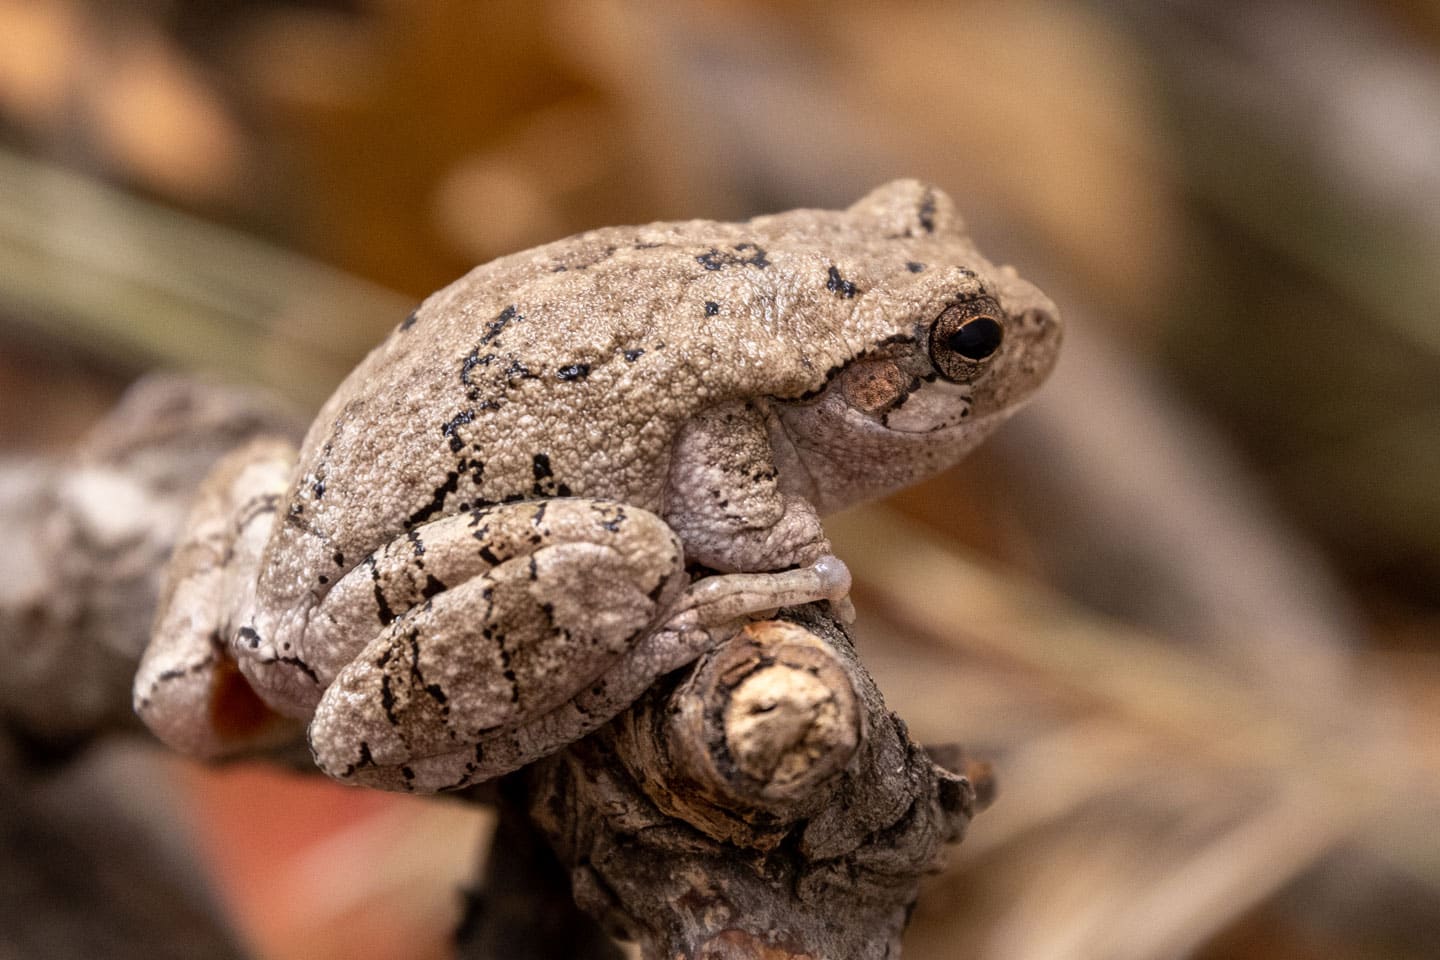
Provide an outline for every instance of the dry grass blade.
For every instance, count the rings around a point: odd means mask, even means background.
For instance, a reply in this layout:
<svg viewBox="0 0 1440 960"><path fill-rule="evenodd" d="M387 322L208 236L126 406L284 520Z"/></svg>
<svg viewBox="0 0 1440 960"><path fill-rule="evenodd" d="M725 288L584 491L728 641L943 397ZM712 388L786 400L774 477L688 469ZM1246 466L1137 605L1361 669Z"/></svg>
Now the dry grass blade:
<svg viewBox="0 0 1440 960"><path fill-rule="evenodd" d="M366 344L400 321L414 303L403 296L245 235L139 200L92 180L0 150L0 301L11 315L44 324L45 333L135 364L216 369L234 381L261 383L296 401L317 405L362 354L349 345Z"/></svg>
<svg viewBox="0 0 1440 960"><path fill-rule="evenodd" d="M877 646L900 643L916 673L974 673L1000 689L975 696L976 681L927 684L926 697L953 698L947 705L916 704L926 726L948 716L949 738L981 739L999 753L1000 801L976 824L958 858L967 868L982 860L987 890L979 896L962 869L952 870L920 908L911 956L946 956L937 944L927 953L927 919L955 930L949 910L978 912L972 931L985 958L1132 960L1185 954L1292 882L1344 843L1360 843L1385 857L1397 837L1425 827L1433 791L1399 732L1393 705L1355 684L1341 697L1279 696L1268 677L1095 615L1043 589L997 573L894 512L878 506L830 521L829 530L857 579L862 624L868 621ZM1043 721L1021 709L1009 725L967 718L966 700L982 704L1040 704ZM1426 882L1440 890L1440 875L1430 871ZM909 714L902 691L896 691L899 711ZM1296 671L1298 677L1335 673Z"/></svg>

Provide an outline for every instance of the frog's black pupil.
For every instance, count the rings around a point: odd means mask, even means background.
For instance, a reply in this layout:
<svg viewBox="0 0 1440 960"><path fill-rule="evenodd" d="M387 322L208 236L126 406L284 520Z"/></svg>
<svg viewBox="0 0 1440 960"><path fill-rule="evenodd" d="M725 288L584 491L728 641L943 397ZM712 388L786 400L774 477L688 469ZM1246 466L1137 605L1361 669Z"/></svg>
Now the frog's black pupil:
<svg viewBox="0 0 1440 960"><path fill-rule="evenodd" d="M992 318L978 317L963 325L948 337L947 344L950 349L969 360L978 361L988 358L999 348L1003 333L1001 325Z"/></svg>

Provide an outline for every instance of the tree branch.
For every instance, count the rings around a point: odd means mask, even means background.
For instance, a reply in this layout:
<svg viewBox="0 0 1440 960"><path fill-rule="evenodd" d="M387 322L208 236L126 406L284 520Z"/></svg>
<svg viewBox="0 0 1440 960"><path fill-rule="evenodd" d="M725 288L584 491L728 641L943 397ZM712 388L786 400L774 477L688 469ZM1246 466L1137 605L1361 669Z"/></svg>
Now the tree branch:
<svg viewBox="0 0 1440 960"><path fill-rule="evenodd" d="M618 937L641 941L647 958L803 960L823 957L892 958L922 874L937 868L944 843L958 841L974 811L976 791L967 777L936 765L927 753L909 740L903 722L889 712L840 624L814 607L752 626L666 683L597 734L529 769L530 814L570 870L576 899Z"/></svg>

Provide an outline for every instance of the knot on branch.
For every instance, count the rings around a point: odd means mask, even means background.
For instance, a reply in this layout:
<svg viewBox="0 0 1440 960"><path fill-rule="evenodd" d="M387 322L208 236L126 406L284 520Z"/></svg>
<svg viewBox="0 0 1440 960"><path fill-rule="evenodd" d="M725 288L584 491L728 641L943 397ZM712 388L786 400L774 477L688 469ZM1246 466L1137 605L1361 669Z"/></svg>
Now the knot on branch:
<svg viewBox="0 0 1440 960"><path fill-rule="evenodd" d="M888 711L840 625L813 606L787 612L782 620L752 624L669 683L662 683L608 727L528 770L530 815L570 872L575 900L616 935L643 941L649 957L796 959L843 956L861 960L891 956L922 875L938 866L945 844L958 841L975 809L976 792L959 757L946 756L947 769L909 739L904 724Z"/></svg>
<svg viewBox="0 0 1440 960"><path fill-rule="evenodd" d="M730 642L703 660L667 697L648 700L627 717L619 743L620 753L652 802L662 810L719 840L768 847L779 841L788 825L823 800L823 786L850 763L862 738L864 722L850 667L833 648L803 627L782 620L750 624Z"/></svg>

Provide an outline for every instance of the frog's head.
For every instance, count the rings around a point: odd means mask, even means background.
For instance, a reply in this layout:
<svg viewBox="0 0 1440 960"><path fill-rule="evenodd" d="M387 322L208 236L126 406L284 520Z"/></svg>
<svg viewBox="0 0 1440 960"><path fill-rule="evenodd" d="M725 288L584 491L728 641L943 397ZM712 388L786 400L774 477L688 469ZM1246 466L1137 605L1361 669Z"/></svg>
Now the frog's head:
<svg viewBox="0 0 1440 960"><path fill-rule="evenodd" d="M863 272L867 291L844 335L855 347L850 357L829 375L823 387L804 399L778 405L776 448L786 480L826 511L879 495L940 471L959 460L1034 393L1054 366L1061 337L1060 317L1052 301L1008 267L994 267L976 252L943 192L912 181L899 181L876 190L845 213L870 225L880 235Z"/></svg>

